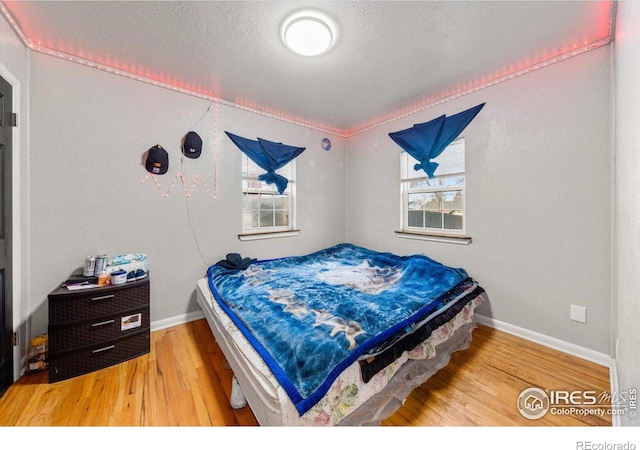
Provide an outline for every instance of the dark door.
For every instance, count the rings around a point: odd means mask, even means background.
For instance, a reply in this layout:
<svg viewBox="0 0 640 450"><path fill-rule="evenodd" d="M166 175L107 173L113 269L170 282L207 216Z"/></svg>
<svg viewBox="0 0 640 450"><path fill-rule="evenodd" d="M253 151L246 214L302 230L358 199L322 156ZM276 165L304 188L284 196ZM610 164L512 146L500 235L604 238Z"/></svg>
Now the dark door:
<svg viewBox="0 0 640 450"><path fill-rule="evenodd" d="M11 176L11 160L12 146L11 142L12 100L12 89L10 84L0 77L0 225L0 329L2 333L0 341L0 398L13 381L13 335L12 312L11 283L11 190L12 185Z"/></svg>

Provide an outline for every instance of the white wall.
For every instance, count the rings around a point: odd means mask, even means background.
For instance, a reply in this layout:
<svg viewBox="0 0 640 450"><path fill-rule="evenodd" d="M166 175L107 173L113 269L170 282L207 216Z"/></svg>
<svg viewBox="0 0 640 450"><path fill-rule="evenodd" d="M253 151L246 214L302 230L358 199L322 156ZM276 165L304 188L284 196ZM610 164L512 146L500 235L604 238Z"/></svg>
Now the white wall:
<svg viewBox="0 0 640 450"><path fill-rule="evenodd" d="M82 266L86 256L104 252L111 256L131 252L147 253L151 279L151 320L157 322L200 310L195 301L195 281L205 275L207 267L234 251L244 256L263 258L303 254L344 241L345 139L329 136L334 146L328 153L321 148L322 133L224 105L218 107L218 194L214 201L199 184L190 199L186 199L179 181L168 198L163 198L151 179L141 183L147 173L142 164L142 155L153 145L160 144L170 153L169 173L158 177L166 190L180 169L180 141L191 127L202 137L205 145L202 156L197 160L185 159L182 171L189 181L188 189L195 175L202 174L213 192L215 183L213 149L215 122L214 108L198 123L211 103L206 101L34 52L31 67L32 96L31 177L32 317L34 332L47 330L47 294L75 269ZM297 160L298 227L301 231L300 236L240 243L237 236L241 229L241 153L225 134L225 130L253 139L259 137L307 148Z"/></svg>
<svg viewBox="0 0 640 450"><path fill-rule="evenodd" d="M28 305L29 287L26 281L28 250L28 221L27 208L29 197L28 182L29 178L28 169L29 160L28 133L29 53L4 18L0 15L0 75L12 85L13 109L18 115L18 126L13 130L12 141L12 245L13 260L12 264L13 304L13 326L21 338L14 352L14 378L18 379L21 367L20 360L25 357L28 345L30 331L28 327Z"/></svg>
<svg viewBox="0 0 640 450"><path fill-rule="evenodd" d="M609 353L611 266L611 198L612 194L611 141L610 47L607 46L476 92L349 138L348 144L347 199L347 240L363 246L402 254L424 253L448 265L464 267L487 291L491 302L481 308L480 313L498 320L600 352ZM399 157L401 149L388 136L389 132L401 130L444 114L453 114L483 102L487 104L462 135L466 137L466 183L467 233L474 240L469 246L403 239L394 236L400 221ZM569 314L571 303L588 307L586 324L570 321Z"/></svg>
<svg viewBox="0 0 640 450"><path fill-rule="evenodd" d="M640 355L638 347L640 340L640 233L640 132L640 112L638 108L640 104L640 87L637 82L640 71L640 30L637 25L640 21L640 3L629 1L618 2L616 29L615 60L615 145L616 151L615 176L615 226L614 230L615 242L614 250L615 260L614 282L616 291L617 327L615 327L619 343L618 368L618 380L620 392L629 392L630 388L640 389ZM620 423L627 425L640 425L640 419L623 415Z"/></svg>

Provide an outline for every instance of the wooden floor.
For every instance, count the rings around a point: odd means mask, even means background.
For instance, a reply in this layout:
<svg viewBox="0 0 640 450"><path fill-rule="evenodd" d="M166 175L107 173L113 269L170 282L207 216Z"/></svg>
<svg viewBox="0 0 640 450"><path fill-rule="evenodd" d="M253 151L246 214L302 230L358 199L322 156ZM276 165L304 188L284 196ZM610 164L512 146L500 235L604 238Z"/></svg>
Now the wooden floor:
<svg viewBox="0 0 640 450"><path fill-rule="evenodd" d="M204 319L151 333L151 353L119 365L65 381L48 384L46 372L26 375L11 386L0 401L0 426L204 426L241 425L256 426L257 422L249 407L234 411L229 405L232 374ZM534 386L546 389L610 391L607 368L543 347L484 326L474 330L472 346L467 350L455 353L447 366L409 396L403 408L384 422L383 426L607 426L611 424L611 417L553 415L549 414L538 420L529 420L521 416L515 403L522 390Z"/></svg>

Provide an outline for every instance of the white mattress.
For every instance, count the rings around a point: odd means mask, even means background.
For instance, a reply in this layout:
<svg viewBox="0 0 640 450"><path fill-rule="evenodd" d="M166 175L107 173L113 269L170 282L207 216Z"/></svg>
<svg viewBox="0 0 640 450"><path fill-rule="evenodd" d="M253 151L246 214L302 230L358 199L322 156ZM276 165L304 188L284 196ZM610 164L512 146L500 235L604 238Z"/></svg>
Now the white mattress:
<svg viewBox="0 0 640 450"><path fill-rule="evenodd" d="M269 426L282 425L286 426L337 425L346 417L384 388L402 365L412 359L429 359L435 357L435 346L445 341L460 327L473 321L473 312L476 306L482 303L485 297L481 295L471 302L449 322L433 332L429 338L410 352L406 352L397 360L382 370L367 383L362 383L358 361L353 363L337 378L325 396L313 407L301 416L288 396L266 364L229 317L224 313L211 293L207 278L203 278L197 281L197 301L203 311L216 340L224 354L254 414L260 425Z"/></svg>

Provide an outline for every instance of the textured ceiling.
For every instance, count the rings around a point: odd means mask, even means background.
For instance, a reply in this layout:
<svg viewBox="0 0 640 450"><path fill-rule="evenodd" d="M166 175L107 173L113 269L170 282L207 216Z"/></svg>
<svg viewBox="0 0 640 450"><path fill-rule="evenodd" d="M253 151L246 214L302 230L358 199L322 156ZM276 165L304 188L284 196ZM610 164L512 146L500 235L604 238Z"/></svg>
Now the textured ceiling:
<svg viewBox="0 0 640 450"><path fill-rule="evenodd" d="M65 1L4 1L5 13L16 24L30 48L41 51L50 49L146 78L343 135L348 135L386 119L420 108L438 99L466 91L581 49L608 42L611 38L611 2L581 1L510 1L445 1L185 1ZM280 41L280 26L289 14L303 9L312 9L325 13L334 20L338 28L337 40L329 52L318 57L303 57L291 53Z"/></svg>

